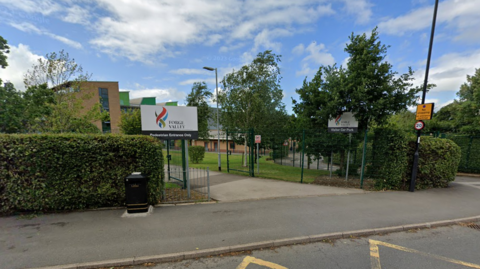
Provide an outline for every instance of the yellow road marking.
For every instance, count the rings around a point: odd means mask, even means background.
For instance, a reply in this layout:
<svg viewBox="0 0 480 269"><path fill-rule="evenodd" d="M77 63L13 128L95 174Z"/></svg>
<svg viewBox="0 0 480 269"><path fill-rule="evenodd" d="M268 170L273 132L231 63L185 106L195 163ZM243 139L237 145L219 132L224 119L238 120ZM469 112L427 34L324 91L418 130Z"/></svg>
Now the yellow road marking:
<svg viewBox="0 0 480 269"><path fill-rule="evenodd" d="M373 240L370 240L370 253L371 267L373 269L381 269L380 259L378 245L374 243L371 242Z"/></svg>
<svg viewBox="0 0 480 269"><path fill-rule="evenodd" d="M370 245L370 253L371 263L372 269L381 269L378 247L380 245L398 250L410 253L418 254L423 256L456 264L472 268L480 269L480 265L475 264L466 262L437 255L427 253L412 249L388 243L370 239L369 241Z"/></svg>
<svg viewBox="0 0 480 269"><path fill-rule="evenodd" d="M236 269L244 269L251 263L267 267L267 268L276 269L289 269L285 267L274 263L273 263L259 259L249 256L248 256L244 258L240 265L238 265Z"/></svg>

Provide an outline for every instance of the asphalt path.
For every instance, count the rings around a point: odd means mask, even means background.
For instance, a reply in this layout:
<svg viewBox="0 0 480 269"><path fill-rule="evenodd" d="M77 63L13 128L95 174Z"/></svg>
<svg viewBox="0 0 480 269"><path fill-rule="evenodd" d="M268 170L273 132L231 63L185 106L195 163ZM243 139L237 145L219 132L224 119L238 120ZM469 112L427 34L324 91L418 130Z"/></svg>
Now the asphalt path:
<svg viewBox="0 0 480 269"><path fill-rule="evenodd" d="M468 227L467 223L463 226L457 225L453 226L403 232L360 238L343 239L318 243L281 247L241 253L236 253L232 256L228 255L170 263L158 264L154 266L150 264L149 268L156 269L178 269L183 268L204 269L246 269L267 268L278 269L325 268L366 268L370 269L389 268L407 269L416 268L428 269L449 268L480 268L480 230ZM145 268L145 266L137 266L133 269ZM479 228L479 223L475 223Z"/></svg>

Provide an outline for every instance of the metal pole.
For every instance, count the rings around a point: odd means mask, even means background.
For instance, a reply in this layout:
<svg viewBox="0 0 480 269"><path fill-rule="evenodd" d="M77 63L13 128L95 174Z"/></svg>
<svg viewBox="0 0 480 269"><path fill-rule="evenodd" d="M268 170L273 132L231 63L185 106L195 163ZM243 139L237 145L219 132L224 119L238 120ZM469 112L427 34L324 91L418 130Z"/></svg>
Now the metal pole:
<svg viewBox="0 0 480 269"><path fill-rule="evenodd" d="M167 158L168 166L167 164L168 177L168 181L170 181L170 161L171 157L169 152L170 146L170 140L166 140L167 142Z"/></svg>
<svg viewBox="0 0 480 269"><path fill-rule="evenodd" d="M184 143L185 147L185 151L186 158L185 160L186 174L187 190L189 200L191 197L190 186L190 182L189 165L189 160L188 149L188 145L187 141L184 140L182 140L186 142Z"/></svg>
<svg viewBox="0 0 480 269"><path fill-rule="evenodd" d="M228 129L226 129L226 149L227 165L227 171L229 174L229 158L228 145L229 141L228 140Z"/></svg>
<svg viewBox="0 0 480 269"><path fill-rule="evenodd" d="M257 143L257 173L259 173L259 143Z"/></svg>
<svg viewBox="0 0 480 269"><path fill-rule="evenodd" d="M221 163L220 146L220 140L219 123L219 117L218 100L218 81L217 72L217 68L215 68L216 84L216 95L217 103L216 101L217 109L217 128L218 144L217 148L218 154L218 171L221 171Z"/></svg>
<svg viewBox="0 0 480 269"><path fill-rule="evenodd" d="M360 188L363 188L364 174L365 165L366 159L367 141L368 137L367 138L368 129L368 127L365 131L364 142L363 153L362 160L361 175L361 179Z"/></svg>
<svg viewBox="0 0 480 269"><path fill-rule="evenodd" d="M350 154L351 138L352 134L350 132L349 134L349 145L347 157L346 175L346 181L348 181L349 166L350 160Z"/></svg>
<svg viewBox="0 0 480 269"><path fill-rule="evenodd" d="M209 168L208 166L206 170L207 176L207 181L208 197L208 201L210 201L210 188L209 173Z"/></svg>
<svg viewBox="0 0 480 269"><path fill-rule="evenodd" d="M303 129L302 147L302 154L301 158L302 163L301 168L301 183L303 183L304 167L305 150L305 129Z"/></svg>
<svg viewBox="0 0 480 269"><path fill-rule="evenodd" d="M330 162L330 178L332 177L333 163L333 151L331 151Z"/></svg>
<svg viewBox="0 0 480 269"><path fill-rule="evenodd" d="M436 20L438 7L438 0L436 0L434 10L431 33L427 62L424 82L423 89L422 100L422 104L426 103L425 102L426 94L430 64L431 55L432 51ZM414 193L415 187L415 183L417 175L418 166L419 158L419 148L420 144L421 130L417 131L416 149L414 155L414 160L412 170L412 174L411 178L409 191Z"/></svg>

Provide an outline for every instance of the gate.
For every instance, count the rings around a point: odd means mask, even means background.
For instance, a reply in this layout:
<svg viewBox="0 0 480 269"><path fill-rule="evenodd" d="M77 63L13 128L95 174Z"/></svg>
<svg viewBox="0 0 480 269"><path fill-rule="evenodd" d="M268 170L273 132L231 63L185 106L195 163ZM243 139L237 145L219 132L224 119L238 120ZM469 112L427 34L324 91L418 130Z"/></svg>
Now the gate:
<svg viewBox="0 0 480 269"><path fill-rule="evenodd" d="M231 132L228 130L226 130L226 135L227 167L227 172L234 171L248 173L250 177L254 177L254 165L255 161L254 148L254 132L253 128L246 131L237 131ZM237 147L237 145L242 145L242 147Z"/></svg>

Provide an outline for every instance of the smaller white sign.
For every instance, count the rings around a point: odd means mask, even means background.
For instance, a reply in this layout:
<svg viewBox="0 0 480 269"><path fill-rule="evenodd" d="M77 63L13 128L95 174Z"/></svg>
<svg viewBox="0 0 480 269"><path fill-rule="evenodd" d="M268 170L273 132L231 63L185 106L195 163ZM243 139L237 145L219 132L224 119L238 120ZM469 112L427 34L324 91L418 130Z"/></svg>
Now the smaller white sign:
<svg viewBox="0 0 480 269"><path fill-rule="evenodd" d="M339 115L338 115L334 118L330 119L328 123L328 131L334 133L357 133L358 131L358 122L355 118L352 112L345 112Z"/></svg>
<svg viewBox="0 0 480 269"><path fill-rule="evenodd" d="M422 121L417 121L415 124L415 129L418 130L422 130L425 126L424 122Z"/></svg>
<svg viewBox="0 0 480 269"><path fill-rule="evenodd" d="M261 135L255 135L255 143L261 143Z"/></svg>

